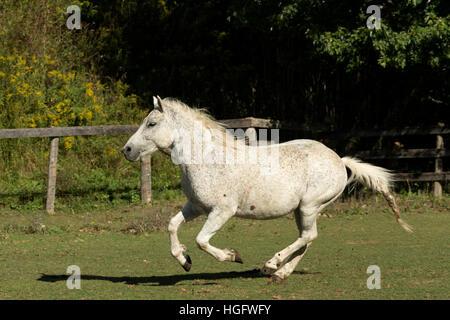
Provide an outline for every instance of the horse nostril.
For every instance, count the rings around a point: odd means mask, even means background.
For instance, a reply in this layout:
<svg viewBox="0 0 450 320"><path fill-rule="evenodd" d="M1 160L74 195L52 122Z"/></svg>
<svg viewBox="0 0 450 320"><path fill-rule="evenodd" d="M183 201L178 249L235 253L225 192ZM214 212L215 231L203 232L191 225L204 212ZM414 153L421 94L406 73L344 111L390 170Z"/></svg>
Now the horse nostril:
<svg viewBox="0 0 450 320"><path fill-rule="evenodd" d="M131 152L131 147L127 146L129 147L124 147L122 150L123 153L125 154Z"/></svg>

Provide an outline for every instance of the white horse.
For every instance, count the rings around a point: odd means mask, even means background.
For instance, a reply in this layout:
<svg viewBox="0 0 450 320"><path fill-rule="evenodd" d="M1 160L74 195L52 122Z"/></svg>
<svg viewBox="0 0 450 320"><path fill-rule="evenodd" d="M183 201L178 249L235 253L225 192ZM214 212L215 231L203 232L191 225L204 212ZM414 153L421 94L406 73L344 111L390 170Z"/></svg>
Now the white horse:
<svg viewBox="0 0 450 320"><path fill-rule="evenodd" d="M242 263L241 257L236 250L220 249L211 245L210 240L232 216L255 219L269 219L281 217L293 211L299 232L298 239L267 261L261 270L263 274L272 275L273 279L279 281L287 278L291 274L311 243L318 236L316 221L319 212L339 197L347 185L353 181L360 182L383 195L394 213L398 223L407 231L412 232L409 226L400 219L399 211L389 190L392 178L388 170L348 157L341 158L333 151L321 143L311 140L298 140L266 146L249 146L232 136L223 125L216 121L203 110L191 108L175 99L154 97L154 108L145 119L137 131L128 141L122 150L127 160L136 162L143 154L150 154L158 150L172 156L180 167L182 180L182 187L188 201L181 211L171 219L168 228L171 244L171 253L186 271L190 270L192 263L190 257L185 253L186 247L178 241L177 231L180 225L193 219L202 214L207 215L207 219L196 239L199 248L210 254L218 260ZM259 154L263 151L277 157L276 170L262 170L259 163L249 161L252 152ZM199 153L194 150L198 143L203 143L203 148L210 157L213 153L215 161L199 161ZM225 158L224 154L235 156L239 150L244 150L246 154L243 161L216 161ZM209 133L209 139L205 139L204 131ZM346 167L352 172L348 178ZM196 130L200 124L203 130Z"/></svg>

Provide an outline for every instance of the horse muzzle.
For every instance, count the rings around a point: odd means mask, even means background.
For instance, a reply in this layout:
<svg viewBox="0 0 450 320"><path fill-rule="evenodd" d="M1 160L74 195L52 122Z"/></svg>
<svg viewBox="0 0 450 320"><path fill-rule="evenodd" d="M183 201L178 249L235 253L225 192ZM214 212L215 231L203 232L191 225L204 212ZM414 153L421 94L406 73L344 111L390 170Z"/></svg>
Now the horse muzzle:
<svg viewBox="0 0 450 320"><path fill-rule="evenodd" d="M122 152L127 160L133 162L137 161L139 159L140 153L139 151L134 148L133 147L133 146L127 144L122 148Z"/></svg>

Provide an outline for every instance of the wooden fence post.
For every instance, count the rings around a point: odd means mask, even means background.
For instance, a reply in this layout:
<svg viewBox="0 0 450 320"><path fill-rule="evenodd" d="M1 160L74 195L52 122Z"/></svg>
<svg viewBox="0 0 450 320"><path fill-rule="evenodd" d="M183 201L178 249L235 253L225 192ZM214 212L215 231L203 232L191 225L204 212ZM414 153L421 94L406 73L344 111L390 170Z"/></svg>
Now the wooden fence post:
<svg viewBox="0 0 450 320"><path fill-rule="evenodd" d="M48 183L47 192L46 211L51 214L54 213L54 207L56 188L57 164L58 152L59 142L59 138L52 138L51 140L49 156L49 166Z"/></svg>
<svg viewBox="0 0 450 320"><path fill-rule="evenodd" d="M152 202L151 201L152 192L151 175L151 155L148 155L141 157L140 161L141 169L141 201L147 204Z"/></svg>
<svg viewBox="0 0 450 320"><path fill-rule="evenodd" d="M435 197L441 197L442 195L442 186L440 182L439 181L435 181L433 185L433 192ZM438 154L435 159L435 173L439 173L443 172L443 161L442 159ZM444 148L444 143L443 138L441 135L437 135L436 138L436 148L439 152L439 150Z"/></svg>

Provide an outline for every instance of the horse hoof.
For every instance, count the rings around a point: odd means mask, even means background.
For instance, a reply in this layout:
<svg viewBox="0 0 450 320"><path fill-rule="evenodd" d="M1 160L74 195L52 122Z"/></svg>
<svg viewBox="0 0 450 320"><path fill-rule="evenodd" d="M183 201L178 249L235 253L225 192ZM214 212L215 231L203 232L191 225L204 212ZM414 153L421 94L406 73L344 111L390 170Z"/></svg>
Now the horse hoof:
<svg viewBox="0 0 450 320"><path fill-rule="evenodd" d="M185 264L181 267L183 267L185 271L189 272L191 268L192 264L192 263L191 259L189 255L184 255L185 259L186 257L186 261Z"/></svg>
<svg viewBox="0 0 450 320"><path fill-rule="evenodd" d="M264 275L271 275L277 271L276 269L269 268L265 266L261 269L261 273Z"/></svg>
<svg viewBox="0 0 450 320"><path fill-rule="evenodd" d="M282 278L275 274L274 273L271 277L272 282L275 283L280 283L284 280Z"/></svg>
<svg viewBox="0 0 450 320"><path fill-rule="evenodd" d="M234 258L233 262L237 262L238 263L243 264L243 262L241 258L239 253L235 250L232 250L234 254Z"/></svg>

